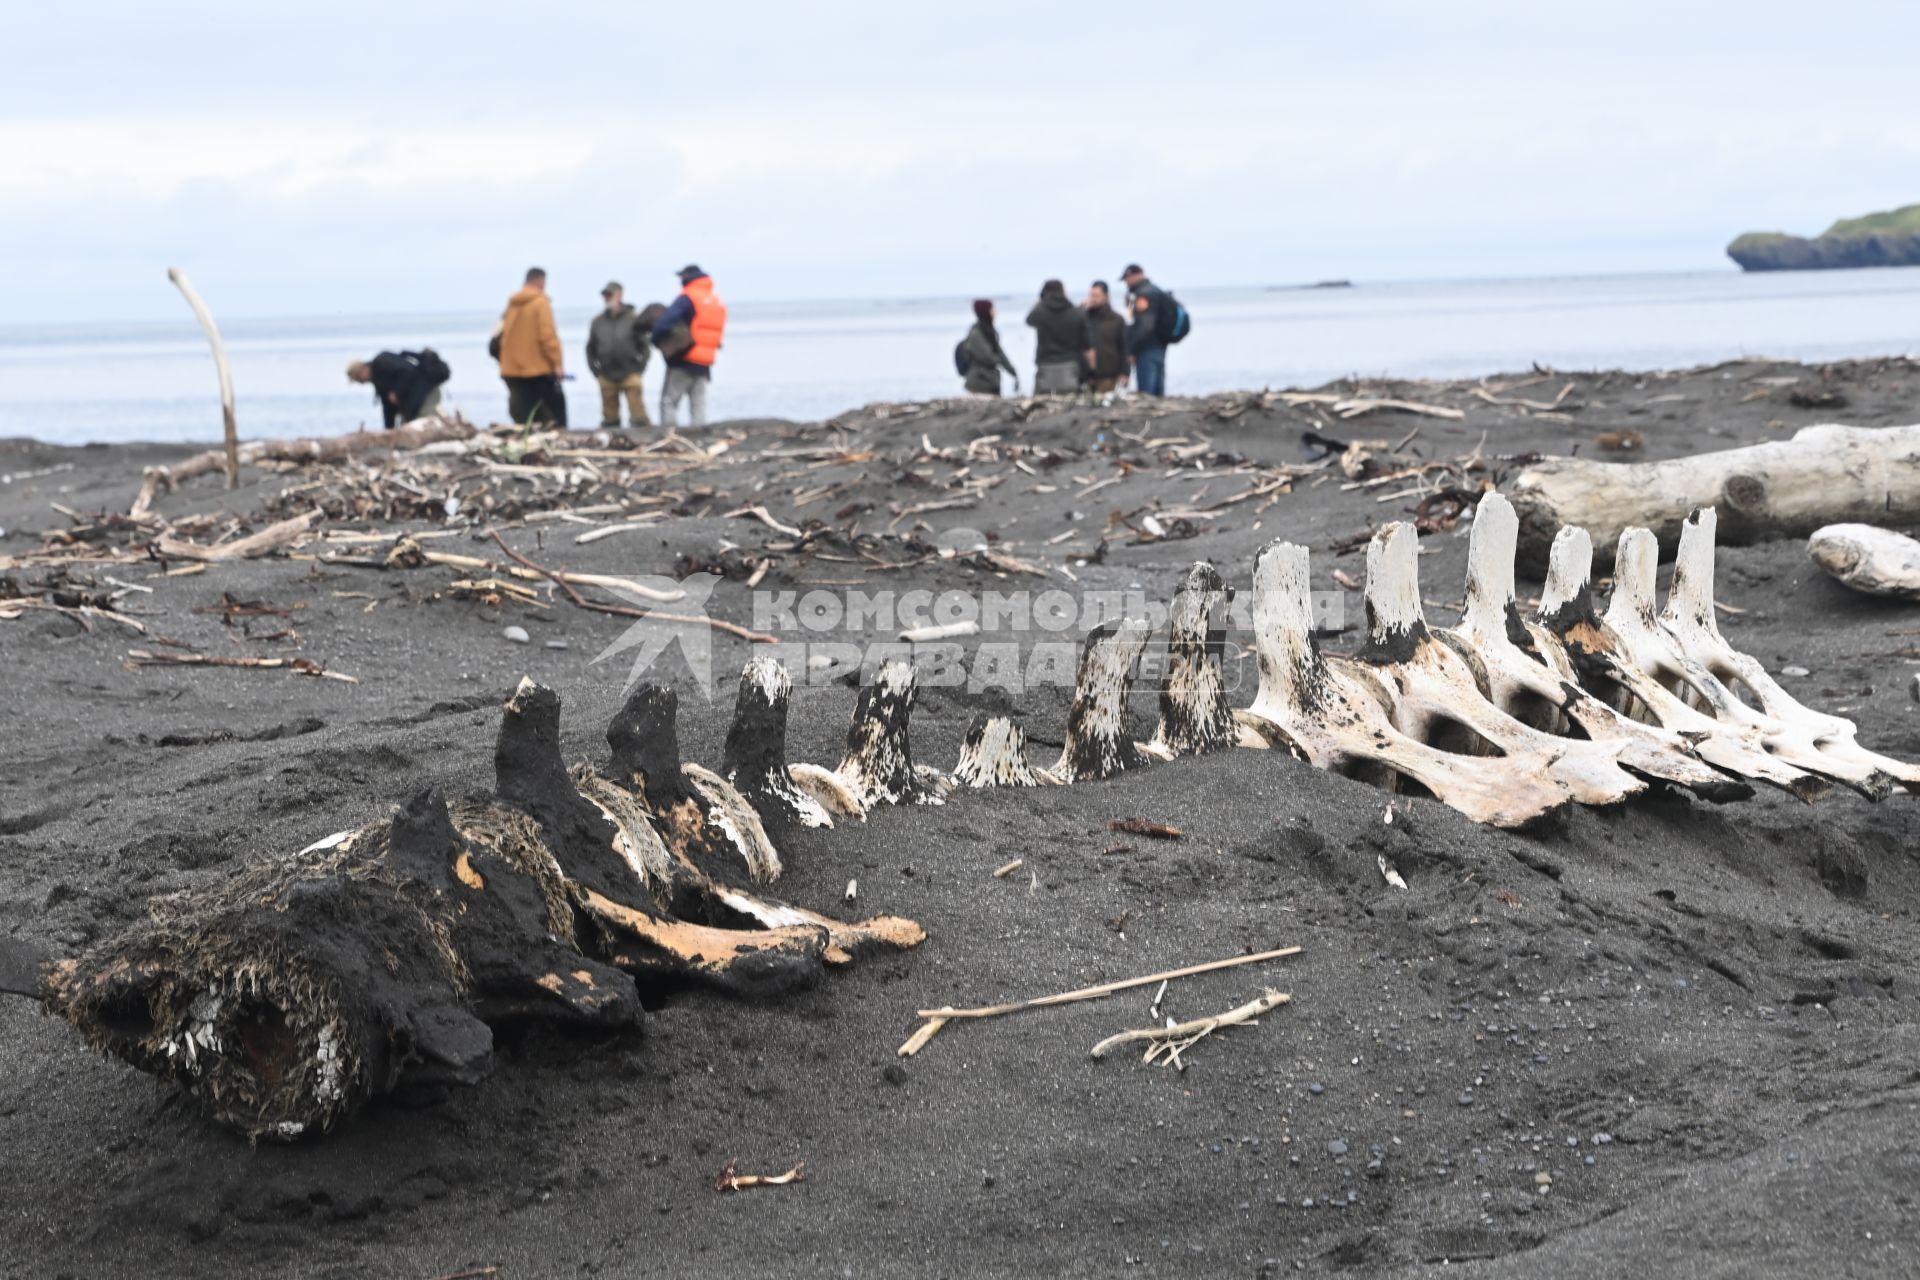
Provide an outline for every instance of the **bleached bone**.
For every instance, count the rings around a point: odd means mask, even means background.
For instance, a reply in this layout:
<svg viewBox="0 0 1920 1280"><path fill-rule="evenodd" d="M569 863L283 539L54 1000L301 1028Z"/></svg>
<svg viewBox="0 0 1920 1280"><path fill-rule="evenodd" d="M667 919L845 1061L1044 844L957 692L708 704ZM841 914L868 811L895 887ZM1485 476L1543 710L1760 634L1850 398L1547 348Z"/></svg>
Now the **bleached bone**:
<svg viewBox="0 0 1920 1280"><path fill-rule="evenodd" d="M1277 540L1258 553L1254 571L1253 628L1260 683L1254 704L1239 714L1240 721L1322 769L1376 774L1383 769L1418 783L1445 803L1476 820L1504 827L1520 827L1566 805L1566 792L1545 777L1551 755L1532 751L1498 760L1452 755L1407 736L1392 724L1385 691L1368 671L1348 664L1331 665L1313 640L1307 549Z"/></svg>
<svg viewBox="0 0 1920 1280"><path fill-rule="evenodd" d="M1026 734L1020 725L1007 717L981 715L974 719L966 735L953 776L955 783L974 788L1041 785L1044 776L1028 762Z"/></svg>
<svg viewBox="0 0 1920 1280"><path fill-rule="evenodd" d="M937 770L914 764L909 739L909 719L917 697L917 675L911 663L894 659L883 664L872 682L861 689L847 734L846 753L836 773L867 809L879 804L943 803L947 786Z"/></svg>
<svg viewBox="0 0 1920 1280"><path fill-rule="evenodd" d="M1225 691L1220 659L1225 632L1212 626L1214 608L1232 598L1214 565L1201 561L1190 567L1171 607L1167 673L1160 697L1161 716L1150 746L1171 756L1208 753L1235 745L1238 734Z"/></svg>
<svg viewBox="0 0 1920 1280"><path fill-rule="evenodd" d="M1904 534L1867 524L1843 523L1821 527L1810 536L1808 547L1810 557L1817 565L1847 587L1864 594L1920 602L1920 542Z"/></svg>
<svg viewBox="0 0 1920 1280"><path fill-rule="evenodd" d="M1614 803L1645 789L1645 783L1619 767L1621 744L1560 738L1533 729L1498 709L1482 692L1476 673L1465 658L1426 627L1421 604L1417 562L1417 534L1411 523L1393 522L1380 529L1369 542L1364 596L1369 624L1368 643L1352 660L1369 668L1388 692L1395 725L1411 737L1428 742L1450 741L1459 729L1480 740L1470 746L1503 754L1532 753L1545 760L1548 777L1574 800L1593 805Z"/></svg>
<svg viewBox="0 0 1920 1280"><path fill-rule="evenodd" d="M1650 527L1663 549L1675 547L1686 512L1716 505L1724 517L1722 533L1730 543L1809 534L1822 525L1848 520L1887 523L1920 523L1920 425L1874 429L1820 425L1804 427L1789 439L1658 462L1611 463L1569 458L1546 459L1520 472L1505 487L1521 520L1520 554L1526 564L1543 561L1561 527L1585 527L1599 546L1610 549L1629 527Z"/></svg>
<svg viewBox="0 0 1920 1280"><path fill-rule="evenodd" d="M1920 768L1864 749L1856 743L1857 727L1849 720L1806 707L1779 685L1752 656L1733 650L1719 631L1713 603L1716 513L1710 507L1693 512L1683 528L1662 621L1687 654L1727 686L1744 686L1758 701L1763 712L1812 745L1820 762L1815 770L1858 784L1871 795L1884 796L1897 784L1911 790L1920 787ZM1835 772L1836 767L1850 770L1847 774Z"/></svg>
<svg viewBox="0 0 1920 1280"><path fill-rule="evenodd" d="M1878 769L1821 754L1811 735L1742 700L1656 613L1657 544L1649 530L1630 529L1623 535L1615 557L1615 584L1605 618L1642 670L1718 721L1749 728L1773 757L1788 765L1844 783L1873 799L1885 798L1894 782Z"/></svg>
<svg viewBox="0 0 1920 1280"><path fill-rule="evenodd" d="M1132 619L1100 624L1089 633L1081 656L1062 755L1051 773L1063 783L1106 778L1145 762L1127 729L1126 707L1138 657L1151 631L1146 622Z"/></svg>
<svg viewBox="0 0 1920 1280"><path fill-rule="evenodd" d="M767 655L756 655L747 663L737 695L735 711L726 739L721 773L734 784L762 818L777 823L794 823L810 827L831 827L832 818L820 802L795 782L787 768L785 741L792 680L783 665Z"/></svg>
<svg viewBox="0 0 1920 1280"><path fill-rule="evenodd" d="M866 815L866 808L861 798L837 771L807 762L795 762L788 765L788 774L795 784L810 795L832 814L864 819Z"/></svg>
<svg viewBox="0 0 1920 1280"><path fill-rule="evenodd" d="M1554 662L1576 672L1583 688L1611 702L1618 710L1639 716L1688 740L1703 760L1734 775L1768 783L1811 803L1830 789L1827 781L1774 758L1752 727L1720 721L1692 707L1641 668L1629 643L1595 610L1591 589L1591 542L1584 528L1563 529L1554 541L1535 632L1547 652L1558 650Z"/></svg>
<svg viewBox="0 0 1920 1280"><path fill-rule="evenodd" d="M1753 788L1707 765L1678 734L1631 719L1583 689L1558 647L1521 619L1515 602L1514 572L1517 519L1510 503L1496 492L1482 496L1471 527L1464 615L1459 625L1441 636L1451 637L1476 665L1493 705L1536 727L1561 733L1560 720L1571 722L1594 741L1620 744L1620 764L1642 775L1684 785L1710 801L1725 802L1751 797ZM1546 723L1535 723L1526 712L1545 712Z"/></svg>
<svg viewBox="0 0 1920 1280"><path fill-rule="evenodd" d="M781 860L756 811L730 782L697 765L683 765L677 741L677 696L672 689L650 683L638 687L610 723L606 736L613 755L609 775L621 787L636 793L667 847L676 857L705 872L714 858L739 859L755 883L767 883L781 876Z"/></svg>

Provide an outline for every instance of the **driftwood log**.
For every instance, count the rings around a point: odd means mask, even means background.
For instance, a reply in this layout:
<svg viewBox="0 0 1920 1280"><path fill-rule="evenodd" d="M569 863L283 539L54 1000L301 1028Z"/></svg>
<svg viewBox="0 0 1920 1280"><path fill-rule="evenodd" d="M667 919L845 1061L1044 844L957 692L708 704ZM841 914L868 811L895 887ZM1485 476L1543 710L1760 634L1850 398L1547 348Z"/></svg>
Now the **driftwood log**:
<svg viewBox="0 0 1920 1280"><path fill-rule="evenodd" d="M774 995L809 981L865 946L913 947L925 936L913 922L888 916L849 924L760 896L710 874L699 861L729 847L753 865L752 843L731 827L745 801L728 810L689 780L673 743L674 696L662 688L640 689L610 727L611 765L568 771L559 752L559 698L525 681L506 707L496 749L494 793L452 800L430 790L413 796L385 821L332 836L293 856L261 860L219 886L154 900L148 918L72 960L35 964L16 954L0 955L0 990L33 990L95 1047L181 1086L221 1121L255 1138L289 1139L330 1129L371 1098L416 1084L473 1082L489 1069L495 1026L538 1020L617 1030L642 1018L638 983L698 981L743 994Z"/></svg>
<svg viewBox="0 0 1920 1280"><path fill-rule="evenodd" d="M1609 560L1622 532L1639 526L1651 530L1664 554L1673 552L1686 516L1697 508L1717 507L1723 541L1736 544L1781 537L1800 537L1834 522L1920 523L1920 425L1871 429L1819 424L1801 429L1791 439L1658 462L1612 463L1570 458L1546 459L1518 473L1504 488L1520 519L1520 563L1536 570L1546 566L1554 539L1564 527L1585 527L1601 557Z"/></svg>
<svg viewBox="0 0 1920 1280"><path fill-rule="evenodd" d="M1842 523L1821 527L1808 539L1809 558L1844 585L1861 593L1909 601L1920 601L1920 541L1892 530L1859 523Z"/></svg>

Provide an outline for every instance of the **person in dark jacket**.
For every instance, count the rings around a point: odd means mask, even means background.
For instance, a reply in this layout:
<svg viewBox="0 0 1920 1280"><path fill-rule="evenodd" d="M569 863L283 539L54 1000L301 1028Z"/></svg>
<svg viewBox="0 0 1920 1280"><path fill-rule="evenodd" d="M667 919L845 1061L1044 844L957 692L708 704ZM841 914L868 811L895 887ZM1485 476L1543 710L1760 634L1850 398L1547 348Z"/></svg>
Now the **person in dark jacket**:
<svg viewBox="0 0 1920 1280"><path fill-rule="evenodd" d="M602 292L605 308L591 323L586 349L587 364L599 382L603 405L602 428L620 428L620 404L623 393L626 399L630 424L635 427L651 425L645 401L643 377L651 351L648 329L642 326L642 314L624 300L622 285L609 281Z"/></svg>
<svg viewBox="0 0 1920 1280"><path fill-rule="evenodd" d="M1026 318L1026 323L1037 331L1035 394L1072 394L1079 388L1083 366L1090 366L1092 359L1092 338L1086 314L1071 303L1061 281L1055 279L1044 282L1037 302Z"/></svg>
<svg viewBox="0 0 1920 1280"><path fill-rule="evenodd" d="M1121 275L1128 288L1131 317L1127 345L1136 388L1143 395L1164 396L1166 384L1166 344L1160 337L1164 323L1162 316L1172 305L1168 295L1152 283L1140 265L1130 263Z"/></svg>
<svg viewBox="0 0 1920 1280"><path fill-rule="evenodd" d="M1001 393L1000 372L1003 368L1013 378L1016 391L1019 387L1018 373L1002 348L995 327L996 308L990 299L978 299L972 305L976 320L962 345L968 359L964 388L969 394L998 397Z"/></svg>
<svg viewBox="0 0 1920 1280"><path fill-rule="evenodd" d="M369 361L352 361L346 372L350 381L361 384L371 384L383 413L383 426L390 431L402 423L428 416L437 411L441 399L440 385L423 369L419 353L382 351Z"/></svg>
<svg viewBox="0 0 1920 1280"><path fill-rule="evenodd" d="M1127 322L1112 306L1106 281L1094 281L1084 307L1090 330L1092 353L1089 364L1088 386L1096 396L1106 396L1128 380Z"/></svg>

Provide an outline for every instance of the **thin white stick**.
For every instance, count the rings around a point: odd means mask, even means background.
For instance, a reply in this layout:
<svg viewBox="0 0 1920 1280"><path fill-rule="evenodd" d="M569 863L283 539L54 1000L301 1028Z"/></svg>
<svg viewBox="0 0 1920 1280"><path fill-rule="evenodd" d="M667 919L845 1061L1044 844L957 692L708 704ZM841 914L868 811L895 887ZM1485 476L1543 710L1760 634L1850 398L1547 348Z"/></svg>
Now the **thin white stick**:
<svg viewBox="0 0 1920 1280"><path fill-rule="evenodd" d="M234 393L230 368L217 325L210 311L182 269L169 267L167 276L180 290L196 316L210 344L218 373L222 405L228 489L238 488L239 474L238 448Z"/></svg>

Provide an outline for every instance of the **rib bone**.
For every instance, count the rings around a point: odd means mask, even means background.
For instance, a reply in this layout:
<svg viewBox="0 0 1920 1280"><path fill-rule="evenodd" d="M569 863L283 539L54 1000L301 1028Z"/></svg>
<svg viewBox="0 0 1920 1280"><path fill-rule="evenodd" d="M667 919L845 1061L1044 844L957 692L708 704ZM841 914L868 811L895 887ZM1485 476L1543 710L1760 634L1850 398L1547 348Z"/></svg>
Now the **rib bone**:
<svg viewBox="0 0 1920 1280"><path fill-rule="evenodd" d="M1520 827L1567 804L1566 793L1545 778L1546 754L1526 753L1497 762L1448 754L1405 735L1391 723L1384 692L1365 670L1329 664L1313 639L1306 548L1276 540L1259 553L1254 569L1253 630L1261 686L1254 704L1240 716L1244 723L1287 745L1316 767L1345 772L1377 765L1419 783L1445 803L1480 821L1503 827Z"/></svg>
<svg viewBox="0 0 1920 1280"><path fill-rule="evenodd" d="M1558 738L1531 728L1503 712L1487 700L1467 659L1427 629L1422 613L1417 570L1417 534L1410 524L1396 521L1382 528L1369 543L1365 593L1370 640L1354 661L1367 665L1388 690L1395 723L1404 732L1423 741L1435 741L1458 726L1503 755L1530 752L1544 758L1549 778L1572 798L1586 804L1612 804L1644 789L1645 783L1619 768L1620 744Z"/></svg>
<svg viewBox="0 0 1920 1280"><path fill-rule="evenodd" d="M1495 492L1481 498L1471 528L1465 610L1461 623L1448 634L1474 656L1494 706L1525 721L1527 707L1549 710L1552 723L1535 726L1557 730L1563 716L1594 741L1619 744L1621 765L1646 776L1682 784L1711 801L1722 802L1749 798L1753 788L1708 766L1679 735L1630 718L1583 690L1555 644L1521 619L1514 598L1514 568L1518 521L1510 502Z"/></svg>
<svg viewBox="0 0 1920 1280"><path fill-rule="evenodd" d="M1615 559L1615 586L1605 618L1643 672L1679 692L1681 697L1720 722L1748 728L1771 755L1790 766L1841 781L1873 799L1881 799L1892 790L1892 780L1871 766L1822 755L1811 735L1746 703L1655 614L1655 591L1658 548L1651 531L1631 528L1622 535Z"/></svg>
<svg viewBox="0 0 1920 1280"><path fill-rule="evenodd" d="M1585 529L1572 527L1560 530L1551 548L1548 573L1534 633L1556 663L1576 672L1584 688L1613 702L1617 709L1639 715L1687 740L1705 761L1729 773L1769 783L1811 803L1830 789L1826 781L1774 758L1750 727L1719 721L1689 705L1641 668L1628 642L1593 607L1590 578L1593 549Z"/></svg>
<svg viewBox="0 0 1920 1280"><path fill-rule="evenodd" d="M1694 511L1683 526L1667 603L1660 619L1688 654L1729 687L1737 682L1753 692L1763 712L1812 745L1819 759L1814 769L1852 782L1856 776L1862 789L1877 798L1889 794L1895 785L1920 790L1920 768L1864 749L1855 742L1857 728L1851 721L1806 707L1791 696L1752 657L1731 648L1720 633L1713 607L1716 513L1711 507ZM1835 772L1836 768L1849 770L1847 775Z"/></svg>

